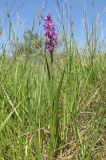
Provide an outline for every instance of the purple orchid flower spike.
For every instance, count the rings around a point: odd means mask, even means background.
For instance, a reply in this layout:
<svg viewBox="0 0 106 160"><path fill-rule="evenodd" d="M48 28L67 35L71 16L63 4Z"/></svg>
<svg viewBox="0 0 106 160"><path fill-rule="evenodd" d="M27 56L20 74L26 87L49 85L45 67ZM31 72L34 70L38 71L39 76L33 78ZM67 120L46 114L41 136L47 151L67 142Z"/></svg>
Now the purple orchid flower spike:
<svg viewBox="0 0 106 160"><path fill-rule="evenodd" d="M45 49L49 50L48 51L51 55L51 61L53 61L53 52L55 47L57 43L57 33L55 31L55 26L52 18L50 14L44 19L45 21L44 28L46 32L45 33L44 35L46 39L45 42Z"/></svg>

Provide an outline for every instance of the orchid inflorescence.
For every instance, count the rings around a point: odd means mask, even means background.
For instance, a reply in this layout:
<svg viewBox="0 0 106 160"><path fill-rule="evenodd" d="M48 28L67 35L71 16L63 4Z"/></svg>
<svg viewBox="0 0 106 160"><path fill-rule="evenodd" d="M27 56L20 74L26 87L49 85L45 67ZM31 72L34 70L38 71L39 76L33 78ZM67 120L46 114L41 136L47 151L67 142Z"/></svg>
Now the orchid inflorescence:
<svg viewBox="0 0 106 160"><path fill-rule="evenodd" d="M45 49L49 50L47 51L52 54L57 43L57 33L55 31L55 26L52 18L50 14L44 19L45 21L44 28L46 32L45 33L46 40L45 41Z"/></svg>

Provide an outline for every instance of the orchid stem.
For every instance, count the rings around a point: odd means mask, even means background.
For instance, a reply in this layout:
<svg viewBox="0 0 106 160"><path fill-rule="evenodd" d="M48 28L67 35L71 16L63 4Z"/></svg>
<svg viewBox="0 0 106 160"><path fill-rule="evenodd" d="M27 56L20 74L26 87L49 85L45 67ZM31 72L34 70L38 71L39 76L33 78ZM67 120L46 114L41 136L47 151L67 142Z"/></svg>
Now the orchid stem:
<svg viewBox="0 0 106 160"><path fill-rule="evenodd" d="M53 64L53 52L50 53L51 60L51 64Z"/></svg>

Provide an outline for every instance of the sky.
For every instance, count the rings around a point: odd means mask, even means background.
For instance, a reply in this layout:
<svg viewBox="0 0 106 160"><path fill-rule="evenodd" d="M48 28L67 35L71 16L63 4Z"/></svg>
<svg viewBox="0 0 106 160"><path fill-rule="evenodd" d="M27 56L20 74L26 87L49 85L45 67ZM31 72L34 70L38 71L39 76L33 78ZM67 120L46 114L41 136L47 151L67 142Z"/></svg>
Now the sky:
<svg viewBox="0 0 106 160"><path fill-rule="evenodd" d="M106 6L106 0L95 0L95 5L93 11L92 0L58 0L60 5L60 9L64 15L60 15L59 9L56 0L0 0L0 26L2 29L2 34L0 37L0 48L6 42L9 36L9 33L13 33L13 32L18 36L20 41L22 41L22 37L23 33L25 30L29 30L32 28L34 20L35 19L34 33L44 34L43 33L43 18L42 20L41 15L44 17L48 15L50 13L54 19L58 35L60 35L61 27L63 23L64 22L67 32L68 37L70 34L70 25L69 27L70 17L74 24L74 33L78 42L81 46L83 45L85 38L83 22L84 23L83 9L86 8L86 9L87 20L89 32L92 25L92 21L95 16L97 20L98 18L98 28L101 39L105 38L106 36L106 14L105 10ZM10 11L11 19L13 27L13 31L10 31L10 21L7 17L8 10ZM68 4L67 6L65 5Z"/></svg>

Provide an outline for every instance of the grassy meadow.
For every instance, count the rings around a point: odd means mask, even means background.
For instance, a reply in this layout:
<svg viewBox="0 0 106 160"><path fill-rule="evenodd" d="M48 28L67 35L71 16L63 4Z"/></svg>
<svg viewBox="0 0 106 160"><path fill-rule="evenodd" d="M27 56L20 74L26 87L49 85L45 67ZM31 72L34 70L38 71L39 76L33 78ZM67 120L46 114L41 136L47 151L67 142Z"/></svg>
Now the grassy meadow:
<svg viewBox="0 0 106 160"><path fill-rule="evenodd" d="M65 50L60 53L56 50L53 54L53 64L50 60L50 55L41 49L39 56L38 53L32 54L28 51L24 50L22 55L18 51L11 57L4 53L4 48L0 57L0 160L106 160L106 53L104 49L99 50L101 46L98 48L99 43L95 37L97 31L93 28L90 36L86 30L87 43L87 44L81 52L73 36L69 47L68 38L65 33L64 36L63 41L65 45Z"/></svg>

